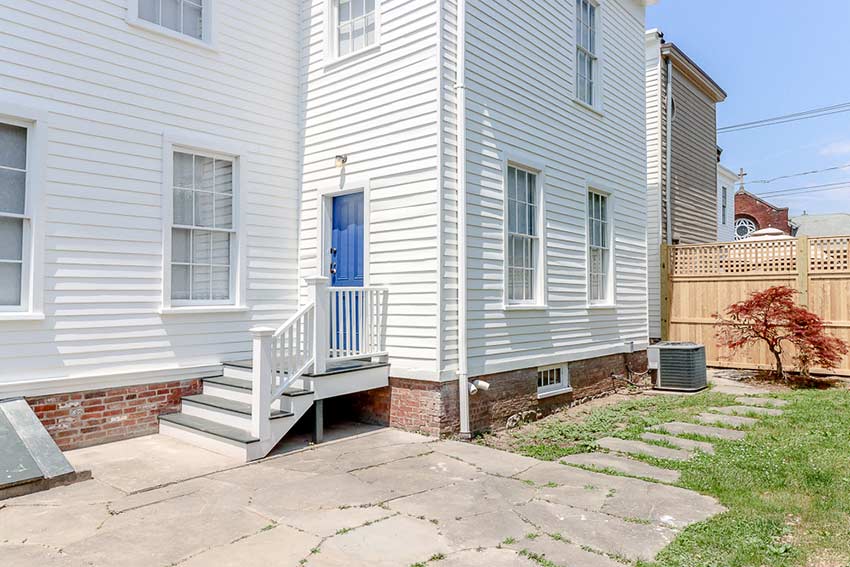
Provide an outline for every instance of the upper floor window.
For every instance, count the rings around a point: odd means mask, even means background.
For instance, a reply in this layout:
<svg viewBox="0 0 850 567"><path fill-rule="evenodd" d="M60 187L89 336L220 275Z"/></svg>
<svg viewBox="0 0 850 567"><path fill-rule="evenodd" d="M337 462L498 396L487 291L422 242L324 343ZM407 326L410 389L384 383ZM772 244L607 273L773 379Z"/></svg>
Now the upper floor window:
<svg viewBox="0 0 850 567"><path fill-rule="evenodd" d="M723 225L727 224L728 197L728 191L727 187L722 187L722 191L721 214L721 221Z"/></svg>
<svg viewBox="0 0 850 567"><path fill-rule="evenodd" d="M138 2L138 18L199 40L205 39L205 4L211 0L130 0Z"/></svg>
<svg viewBox="0 0 850 567"><path fill-rule="evenodd" d="M171 230L171 284L170 297L173 304L233 304L233 275L236 229L234 219L234 159L185 151L173 151L173 216Z"/></svg>
<svg viewBox="0 0 850 567"><path fill-rule="evenodd" d="M610 230L608 196L592 191L588 195L588 260L589 300L591 304L606 304L610 302L610 281L611 259Z"/></svg>
<svg viewBox="0 0 850 567"><path fill-rule="evenodd" d="M537 293L539 237L538 217L539 199L538 177L536 173L513 166L508 166L507 171L507 220L508 224L507 237L507 299L509 304L532 304L538 300Z"/></svg>
<svg viewBox="0 0 850 567"><path fill-rule="evenodd" d="M335 57L343 57L362 50L375 44L377 39L376 4L377 0L332 0L334 16L333 20L334 26Z"/></svg>
<svg viewBox="0 0 850 567"><path fill-rule="evenodd" d="M22 307L26 301L23 295L26 270L27 243L30 239L30 219L27 213L27 181L28 127L6 123L0 123L0 309Z"/></svg>
<svg viewBox="0 0 850 567"><path fill-rule="evenodd" d="M597 26L596 19L597 5L590 0L576 0L576 96L579 101L591 106L596 105L597 63Z"/></svg>

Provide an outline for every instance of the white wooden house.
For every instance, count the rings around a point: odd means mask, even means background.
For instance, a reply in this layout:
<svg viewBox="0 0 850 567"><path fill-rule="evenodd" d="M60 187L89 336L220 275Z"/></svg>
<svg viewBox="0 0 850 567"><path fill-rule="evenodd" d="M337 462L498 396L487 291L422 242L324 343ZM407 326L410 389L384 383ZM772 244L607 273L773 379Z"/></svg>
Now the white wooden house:
<svg viewBox="0 0 850 567"><path fill-rule="evenodd" d="M606 388L647 345L644 1L637 0L282 0L267 3L253 0L0 0L0 397L25 396L62 447L75 447L155 431L159 414L164 432L250 459L266 454L297 420L321 400L341 396L360 418L437 435L500 426L515 412L541 411Z"/></svg>

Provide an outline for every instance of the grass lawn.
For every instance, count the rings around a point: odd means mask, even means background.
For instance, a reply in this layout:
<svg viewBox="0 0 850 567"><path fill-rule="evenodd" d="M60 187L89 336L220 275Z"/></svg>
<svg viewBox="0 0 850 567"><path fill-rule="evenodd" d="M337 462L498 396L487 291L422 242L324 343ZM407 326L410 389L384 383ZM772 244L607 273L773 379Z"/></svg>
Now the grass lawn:
<svg viewBox="0 0 850 567"><path fill-rule="evenodd" d="M750 567L773 566L850 567L850 390L811 390L782 393L778 396L791 402L782 417L762 417L742 442L715 442L716 455L700 455L688 462L646 461L683 472L679 485L717 498L729 511L706 521L689 527L651 564L642 563L639 567ZM568 413L557 415L500 438L500 445L529 456L553 461L565 455L592 450L596 439L607 436L635 439L649 426L673 420L693 421L692 417L712 406L735 405L734 397L708 392L693 396L642 396L588 411L579 419L570 419Z"/></svg>

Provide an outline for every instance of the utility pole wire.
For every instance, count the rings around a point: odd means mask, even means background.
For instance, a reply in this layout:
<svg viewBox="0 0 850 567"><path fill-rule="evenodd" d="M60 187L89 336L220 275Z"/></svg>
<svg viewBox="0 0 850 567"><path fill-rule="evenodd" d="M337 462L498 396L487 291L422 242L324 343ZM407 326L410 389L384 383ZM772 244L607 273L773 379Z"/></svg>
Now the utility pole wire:
<svg viewBox="0 0 850 567"><path fill-rule="evenodd" d="M781 180L804 176L850 168L850 164L844 164L846 165L835 166L827 168L785 175L769 179L755 180L748 181L748 183L755 184L768 184L776 181Z"/></svg>
<svg viewBox="0 0 850 567"><path fill-rule="evenodd" d="M850 102L847 102L839 104L770 118L738 124L722 127L717 129L717 133L728 133L788 123L841 113L850 111Z"/></svg>

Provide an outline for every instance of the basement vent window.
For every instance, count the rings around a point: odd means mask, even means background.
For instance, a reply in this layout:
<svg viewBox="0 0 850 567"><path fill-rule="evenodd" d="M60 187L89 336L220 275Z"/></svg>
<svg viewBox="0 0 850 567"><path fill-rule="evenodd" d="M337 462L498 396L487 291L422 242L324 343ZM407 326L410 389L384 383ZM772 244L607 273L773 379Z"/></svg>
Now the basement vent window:
<svg viewBox="0 0 850 567"><path fill-rule="evenodd" d="M537 388L538 398L542 398L562 394L572 391L569 376L569 370L567 365L557 365L538 368Z"/></svg>

